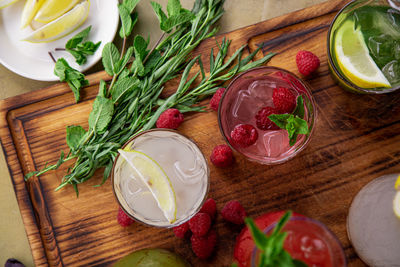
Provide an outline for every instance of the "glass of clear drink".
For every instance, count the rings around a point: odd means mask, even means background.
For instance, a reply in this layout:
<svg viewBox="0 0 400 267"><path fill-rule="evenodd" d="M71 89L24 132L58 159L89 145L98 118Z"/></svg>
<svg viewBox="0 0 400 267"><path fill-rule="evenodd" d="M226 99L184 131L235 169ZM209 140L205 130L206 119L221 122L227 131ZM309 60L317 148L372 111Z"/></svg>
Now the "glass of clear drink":
<svg viewBox="0 0 400 267"><path fill-rule="evenodd" d="M177 226L187 221L199 211L207 194L209 186L209 169L207 161L199 148L193 141L176 131L167 129L152 129L138 134L131 139L123 146L115 160L112 172L112 182L114 194L120 206L132 219L151 226L168 228ZM162 204L162 191L169 191L165 188L168 187L173 196L175 205L175 218L172 220L166 216ZM150 176L159 177L161 172L165 179L163 183L151 180ZM129 163L127 158L121 155L130 151L133 160Z"/></svg>
<svg viewBox="0 0 400 267"><path fill-rule="evenodd" d="M226 141L237 151L245 156L249 160L258 162L262 164L275 164L282 163L292 158L305 148L309 142L313 131L316 117L315 103L308 85L289 71L275 67L266 66L252 69L239 75L230 83L221 99L218 112L218 117L220 130ZM274 107L272 98L274 90L282 87L289 89L296 98L302 95L304 102L304 119L307 123L309 130L309 134L299 134L294 145L289 145L288 131L281 129L265 130L257 127L256 116L260 110L267 106ZM254 144L244 147L237 144L231 138L232 133L236 126L241 124L250 125L256 129L258 137Z"/></svg>
<svg viewBox="0 0 400 267"><path fill-rule="evenodd" d="M327 43L328 63L332 76L342 88L355 93L360 93L379 94L392 92L400 88L400 2L392 0L355 0L347 4L336 16L332 22L328 34Z"/></svg>

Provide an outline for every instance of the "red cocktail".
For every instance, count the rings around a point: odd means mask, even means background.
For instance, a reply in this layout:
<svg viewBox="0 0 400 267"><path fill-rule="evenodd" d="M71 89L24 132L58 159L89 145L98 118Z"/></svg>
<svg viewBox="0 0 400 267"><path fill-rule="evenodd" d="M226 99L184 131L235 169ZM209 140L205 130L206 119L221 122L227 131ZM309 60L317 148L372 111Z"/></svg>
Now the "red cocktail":
<svg viewBox="0 0 400 267"><path fill-rule="evenodd" d="M347 266L345 256L343 250L339 241L329 229L318 221L305 217L299 214L294 214L292 218L288 221L283 230L288 233L284 245L284 249L294 258L302 261L311 267L338 267ZM238 262L240 267L258 267L258 250L255 246L249 231L246 227L238 238L235 248L234 257ZM255 220L256 225L268 235L273 229L277 221L283 214L283 212L275 212L261 216Z"/></svg>

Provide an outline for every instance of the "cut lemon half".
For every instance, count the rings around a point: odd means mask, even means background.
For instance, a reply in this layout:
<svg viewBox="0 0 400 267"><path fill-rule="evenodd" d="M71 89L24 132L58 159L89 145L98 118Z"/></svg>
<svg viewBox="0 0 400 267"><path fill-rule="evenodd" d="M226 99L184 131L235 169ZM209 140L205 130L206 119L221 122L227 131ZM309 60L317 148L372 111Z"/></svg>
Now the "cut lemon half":
<svg viewBox="0 0 400 267"><path fill-rule="evenodd" d="M17 1L19 0L0 0L0 9L1 9L10 5L16 2Z"/></svg>
<svg viewBox="0 0 400 267"><path fill-rule="evenodd" d="M56 0L46 0L38 11L34 19L36 21L44 23L48 23L54 20L73 8L79 1L80 0L62 0L64 1Z"/></svg>
<svg viewBox="0 0 400 267"><path fill-rule="evenodd" d="M170 180L164 171L159 164L150 157L143 153L138 151L125 149L123 150L119 150L120 155L127 161L129 165L135 173L137 178L138 176L147 187L152 194L163 213L166 218L171 224L176 221L176 198L175 193Z"/></svg>
<svg viewBox="0 0 400 267"><path fill-rule="evenodd" d="M61 38L70 33L80 26L86 19L89 13L89 8L90 4L89 0L85 1L77 5L71 10L57 19L49 23L38 29L33 32L23 40L35 43L46 42L50 42Z"/></svg>
<svg viewBox="0 0 400 267"><path fill-rule="evenodd" d="M389 82L378 67L370 55L366 44L365 43L362 33L358 27L356 30L354 21L350 20L346 20L336 34L334 44L334 49L336 56L336 60L340 68L345 75L351 82L360 87L363 88L391 87Z"/></svg>
<svg viewBox="0 0 400 267"><path fill-rule="evenodd" d="M45 0L27 0L25 4L22 12L21 21L21 28L24 28L28 26L31 22L39 9L41 7Z"/></svg>

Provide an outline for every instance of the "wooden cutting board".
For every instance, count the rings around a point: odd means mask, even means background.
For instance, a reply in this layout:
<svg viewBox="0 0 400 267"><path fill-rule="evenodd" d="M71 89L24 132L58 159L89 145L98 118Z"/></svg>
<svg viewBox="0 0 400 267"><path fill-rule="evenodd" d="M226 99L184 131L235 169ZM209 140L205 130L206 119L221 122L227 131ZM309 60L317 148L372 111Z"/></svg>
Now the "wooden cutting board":
<svg viewBox="0 0 400 267"><path fill-rule="evenodd" d="M236 153L236 164L231 169L218 169L211 166L211 180L209 197L215 198L219 211L228 200L237 199L242 203L250 216L255 217L267 212L285 209L290 209L323 222L335 233L342 243L350 266L365 266L356 255L346 235L346 218L351 200L364 184L383 174L400 173L400 93L381 95L358 95L346 92L336 86L329 73L327 64L326 41L328 27L336 13L346 2L335 0L231 32L203 42L194 54L202 54L206 66L211 47L216 47L215 41L226 37L232 40L231 52L247 42L251 51L263 43L263 52L272 51L280 53L268 64L287 69L298 74L295 62L295 54L302 49L313 51L322 61L317 74L307 80L311 86L317 105L318 114L315 131L309 146L295 158L281 165L265 166L250 162ZM90 86L84 89L82 101L76 105L71 91L64 83L1 101L0 106L0 136L36 266L108 266L123 256L137 249L156 247L166 248L183 256L194 266L229 266L232 261L234 242L241 229L225 222L218 215L215 227L220 238L214 256L206 261L197 259L191 250L189 242L175 238L171 230L153 228L136 223L127 228L120 227L116 220L118 206L112 194L110 181L98 188L93 187L101 182L102 174L99 170L91 180L80 186L80 195L78 199L72 187L67 187L58 192L54 192L68 165L25 183L22 174L41 168L48 162L52 164L56 162L61 150L67 151L65 127L72 124L87 126L87 119L99 80L110 78L103 72L89 76ZM215 112L188 115L179 130L197 142L207 158L215 145L223 143L223 139L219 131ZM174 89L174 83L170 83L169 90Z"/></svg>

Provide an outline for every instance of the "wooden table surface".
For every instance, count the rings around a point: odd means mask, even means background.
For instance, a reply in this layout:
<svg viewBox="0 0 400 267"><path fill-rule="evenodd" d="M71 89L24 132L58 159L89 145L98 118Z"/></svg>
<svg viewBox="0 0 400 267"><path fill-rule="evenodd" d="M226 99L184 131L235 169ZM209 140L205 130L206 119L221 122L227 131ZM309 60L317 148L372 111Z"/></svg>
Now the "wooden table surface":
<svg viewBox="0 0 400 267"><path fill-rule="evenodd" d="M211 165L211 180L209 196L216 200L218 209L222 208L225 202L236 199L240 201L252 218L270 211L290 209L323 222L334 232L342 243L350 266L364 266L353 250L346 235L346 218L351 200L364 184L384 174L400 172L400 109L399 105L400 93L381 95L358 95L346 92L336 86L328 72L326 50L326 36L329 25L335 14L344 3L340 1L330 1L324 4L254 25L217 37L217 41L225 37L232 40L231 51L248 42L250 51L263 42L264 52L271 51L280 53L268 64L286 69L298 74L294 59L297 51L303 49L313 51L321 60L321 66L316 75L305 80L311 85L313 95L316 101L318 114L315 131L308 147L292 160L280 165L266 166L250 162L236 153L236 163L231 169L218 169ZM36 265L73 266L106 266L134 250L149 247L167 248L180 254L195 266L228 266L232 261L234 241L240 229L225 222L218 216L215 226L220 238L214 256L206 261L198 260L191 251L189 242L177 239L170 230L153 228L137 224L122 229L115 220L118 207L111 190L110 180L100 188L92 188L101 181L102 171L97 172L94 178L80 187L80 197L76 198L73 188L66 188L58 192L53 192L66 170L67 165L55 172L49 172L28 186L32 190L29 194L22 174L43 167L46 162L55 163L61 149L66 150L65 127L72 124L87 126L87 117L91 109L92 100L96 93L98 80L106 77L105 72L90 76L90 87L86 88L82 102L75 104L69 89L63 84L0 102L0 137L15 187L17 198ZM189 115L179 130L197 142L204 154L208 156L215 145L224 143L218 128L216 112ZM210 48L215 46L215 40L207 40L197 49L197 53L202 54L206 66ZM171 82L170 89L175 86Z"/></svg>

